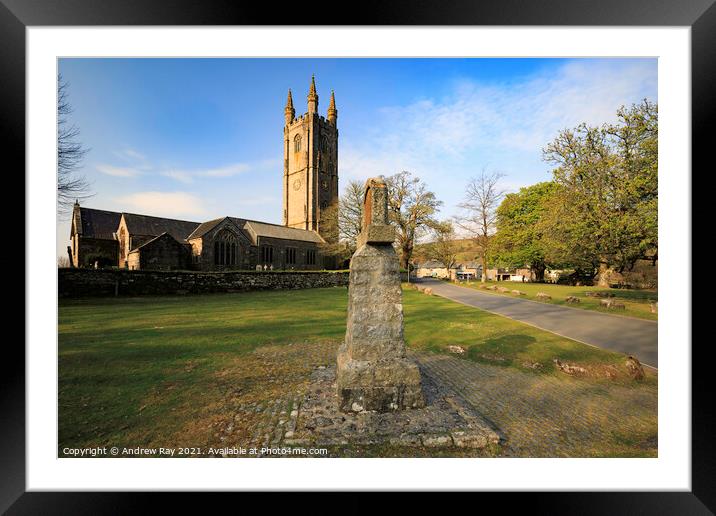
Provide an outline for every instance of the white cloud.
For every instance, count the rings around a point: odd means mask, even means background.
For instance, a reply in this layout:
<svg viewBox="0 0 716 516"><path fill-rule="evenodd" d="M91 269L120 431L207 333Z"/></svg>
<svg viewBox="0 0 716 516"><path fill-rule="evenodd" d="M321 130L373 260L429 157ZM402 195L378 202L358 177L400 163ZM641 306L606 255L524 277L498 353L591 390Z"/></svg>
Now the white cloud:
<svg viewBox="0 0 716 516"><path fill-rule="evenodd" d="M175 168L153 164L145 155L131 148L127 147L113 152L113 154L129 165L125 166L118 166L106 164L99 164L96 169L105 174L117 177L134 177L145 172L158 174L185 184L191 184L198 178L229 178L256 168L263 169L275 165L278 160L274 159L259 160L251 165L246 163L232 163L222 166L212 168L192 169Z"/></svg>
<svg viewBox="0 0 716 516"><path fill-rule="evenodd" d="M140 170L150 170L152 167L145 155L131 148L127 147L113 152L113 154L122 160L123 162L128 163L134 168Z"/></svg>
<svg viewBox="0 0 716 516"><path fill-rule="evenodd" d="M253 197L241 199L236 199L235 204L242 206L259 206L272 203L276 201L276 197L268 196L253 196Z"/></svg>
<svg viewBox="0 0 716 516"><path fill-rule="evenodd" d="M171 169L161 171L160 174L166 177L188 184L193 183L196 178L228 178L245 172L251 169L250 165L243 163L237 163L215 168L191 170Z"/></svg>
<svg viewBox="0 0 716 516"><path fill-rule="evenodd" d="M141 174L141 172L135 168L125 167L119 167L111 165L105 164L96 164L96 169L100 172L104 174L116 177L135 177Z"/></svg>
<svg viewBox="0 0 716 516"><path fill-rule="evenodd" d="M466 182L484 167L506 173L504 187L513 192L521 186L548 179L548 167L541 159L541 149L556 136L559 130L575 126L582 122L597 125L614 120L616 111L622 104L628 105L647 97L656 102L657 68L655 61L611 60L607 61L570 61L550 73L530 76L518 82L501 83L467 80L455 82L449 94L441 98L424 98L402 106L391 106L383 108L370 126L358 131L359 138L344 136L339 159L341 180L362 179L380 174L390 175L407 169L423 179L445 204L444 212L450 213L459 201Z"/></svg>
<svg viewBox="0 0 716 516"><path fill-rule="evenodd" d="M127 157L135 159L142 161L146 160L146 157L142 154L133 149L129 148L125 148L123 152Z"/></svg>
<svg viewBox="0 0 716 516"><path fill-rule="evenodd" d="M244 172L248 171L250 169L249 165L242 163L238 163L230 165L222 167L199 171L196 174L203 177L231 177Z"/></svg>
<svg viewBox="0 0 716 516"><path fill-rule="evenodd" d="M161 175L165 176L183 183L189 184L195 182L192 174L188 172L180 170L168 170L161 172Z"/></svg>
<svg viewBox="0 0 716 516"><path fill-rule="evenodd" d="M203 217L207 212L199 198L189 193L180 191L172 192L147 191L134 193L114 200L119 206L125 206L124 210L126 211L158 216L169 217Z"/></svg>

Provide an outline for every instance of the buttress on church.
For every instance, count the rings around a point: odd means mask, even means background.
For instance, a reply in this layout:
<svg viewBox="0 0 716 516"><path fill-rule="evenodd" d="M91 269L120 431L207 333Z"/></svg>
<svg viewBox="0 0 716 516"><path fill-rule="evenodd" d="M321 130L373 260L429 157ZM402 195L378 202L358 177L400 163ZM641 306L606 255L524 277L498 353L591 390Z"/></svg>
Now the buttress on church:
<svg viewBox="0 0 716 516"><path fill-rule="evenodd" d="M302 270L333 268L332 258L321 254L321 246L329 237L321 226L328 208L338 201L338 143L337 112L333 91L326 117L319 115L315 78L312 78L307 100L307 112L296 118L290 88L285 108L283 188L283 225L229 216L203 222L196 222L87 208L75 203L72 216L69 252L72 267L116 267L137 270L232 270L245 269Z"/></svg>

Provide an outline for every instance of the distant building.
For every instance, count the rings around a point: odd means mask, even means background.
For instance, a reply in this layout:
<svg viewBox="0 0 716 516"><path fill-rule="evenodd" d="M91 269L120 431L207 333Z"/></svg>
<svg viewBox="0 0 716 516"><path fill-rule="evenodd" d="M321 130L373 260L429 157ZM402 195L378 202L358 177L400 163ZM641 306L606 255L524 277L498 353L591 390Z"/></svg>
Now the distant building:
<svg viewBox="0 0 716 516"><path fill-rule="evenodd" d="M491 281L502 281L525 282L530 282L535 281L535 277L530 268L493 268L487 270L487 279Z"/></svg>
<svg viewBox="0 0 716 516"><path fill-rule="evenodd" d="M423 278L428 277L445 279L450 277L449 272L445 265L441 262L434 260L429 260L421 264L416 264L415 272L417 278Z"/></svg>
<svg viewBox="0 0 716 516"><path fill-rule="evenodd" d="M421 264L416 264L415 269L417 278L429 277L442 279L461 280L467 280L481 277L481 266L475 262L467 262L457 264L449 270L442 262L435 260L429 260Z"/></svg>
<svg viewBox="0 0 716 516"><path fill-rule="evenodd" d="M183 269L216 270L249 269L298 270L332 268L333 258L321 256L321 244L325 243L321 224L324 220L324 211L338 199L337 147L338 143L337 110L332 92L326 118L319 114L315 78L312 78L307 100L308 112L296 118L290 89L285 108L285 123L283 131L283 225L227 216L204 222L194 222L129 213L90 209L75 203L72 217L69 253L73 267L115 267L133 269Z"/></svg>
<svg viewBox="0 0 716 516"><path fill-rule="evenodd" d="M486 277L488 281L510 281L510 273L508 269L502 268L488 268L486 272Z"/></svg>
<svg viewBox="0 0 716 516"><path fill-rule="evenodd" d="M462 280L469 280L480 279L481 277L482 266L476 262L471 261L471 262L460 263L455 267L454 272L453 279Z"/></svg>

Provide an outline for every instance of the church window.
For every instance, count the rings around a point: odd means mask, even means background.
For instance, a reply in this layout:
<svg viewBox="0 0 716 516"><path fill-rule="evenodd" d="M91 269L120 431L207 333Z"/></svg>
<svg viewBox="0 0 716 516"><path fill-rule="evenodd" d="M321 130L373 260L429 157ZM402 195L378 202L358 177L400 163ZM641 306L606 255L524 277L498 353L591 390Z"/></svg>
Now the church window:
<svg viewBox="0 0 716 516"><path fill-rule="evenodd" d="M296 264L296 260L297 250L298 249L290 247L286 249L286 263L290 265Z"/></svg>
<svg viewBox="0 0 716 516"><path fill-rule="evenodd" d="M300 135L296 135L294 138L294 152L300 152L301 150L301 141L302 139Z"/></svg>
<svg viewBox="0 0 716 516"><path fill-rule="evenodd" d="M239 256L238 241L236 237L231 231L224 229L216 235L214 243L214 265L233 266L237 265Z"/></svg>
<svg viewBox="0 0 716 516"><path fill-rule="evenodd" d="M327 153L328 151L328 139L324 136L321 141L321 149L323 153Z"/></svg>
<svg viewBox="0 0 716 516"><path fill-rule="evenodd" d="M264 263L268 264L273 263L273 247L269 246L262 246L261 249L261 262Z"/></svg>
<svg viewBox="0 0 716 516"><path fill-rule="evenodd" d="M308 249L306 255L306 263L309 265L315 265L316 261L316 257L315 250L312 250Z"/></svg>

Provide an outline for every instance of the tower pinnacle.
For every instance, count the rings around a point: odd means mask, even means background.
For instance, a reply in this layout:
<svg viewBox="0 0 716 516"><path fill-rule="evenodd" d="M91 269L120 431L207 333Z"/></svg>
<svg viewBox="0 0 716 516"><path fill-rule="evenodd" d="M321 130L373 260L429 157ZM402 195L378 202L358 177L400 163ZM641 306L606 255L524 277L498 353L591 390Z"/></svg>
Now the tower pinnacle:
<svg viewBox="0 0 716 516"><path fill-rule="evenodd" d="M331 95L329 106L327 113L327 118L331 123L335 124L337 119L337 111L335 103L335 97L333 89Z"/></svg>
<svg viewBox="0 0 716 516"><path fill-rule="evenodd" d="M311 83L308 96L307 95L308 105L308 113L318 113L318 96L316 92L315 78L315 74L312 76Z"/></svg>
<svg viewBox="0 0 716 516"><path fill-rule="evenodd" d="M289 87L287 101L285 109L285 114L286 124L290 123L294 120L295 114L295 110L293 104L292 97L292 93Z"/></svg>

